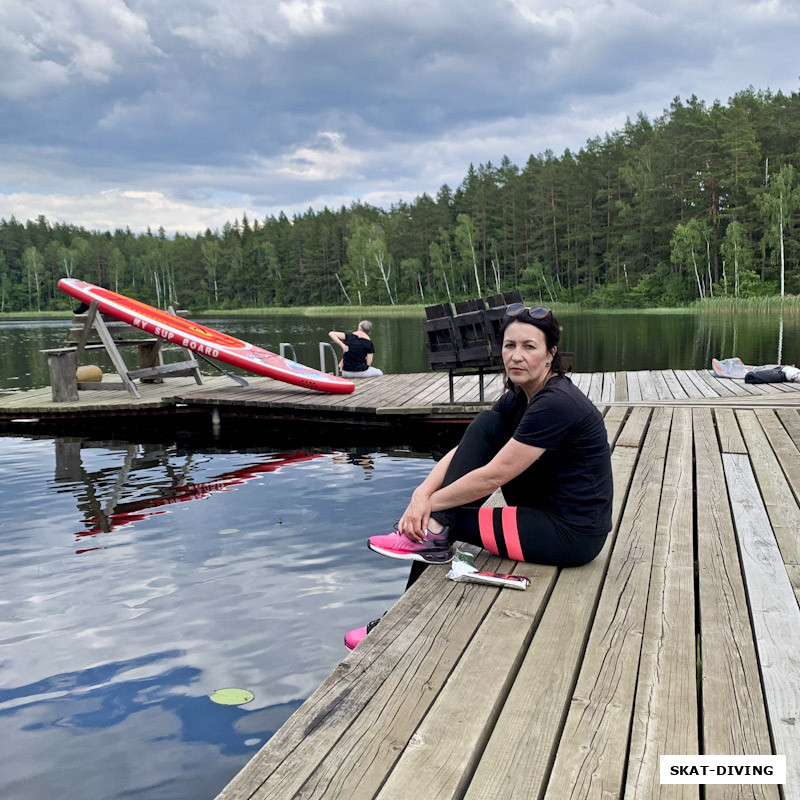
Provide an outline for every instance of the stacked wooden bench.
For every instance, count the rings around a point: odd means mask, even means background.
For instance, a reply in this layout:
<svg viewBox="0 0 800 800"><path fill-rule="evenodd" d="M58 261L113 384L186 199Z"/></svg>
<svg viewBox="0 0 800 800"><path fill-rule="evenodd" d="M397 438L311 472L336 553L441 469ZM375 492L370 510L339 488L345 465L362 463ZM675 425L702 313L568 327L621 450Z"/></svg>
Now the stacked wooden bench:
<svg viewBox="0 0 800 800"><path fill-rule="evenodd" d="M605 414L614 468L614 528L600 556L584 568L562 569L503 561L482 551L478 561L483 568L527 575L532 583L525 593L447 581L444 568L430 568L218 797L235 798L463 798L531 799L701 797L699 786L660 784L660 754L786 754L788 775L783 798L800 798L800 608L790 578L797 575L800 544L800 415L796 409L750 411L612 406ZM780 798L776 785L706 785L705 798Z"/></svg>
<svg viewBox="0 0 800 800"><path fill-rule="evenodd" d="M502 365L502 342L501 325L507 305L522 301L519 290L508 292L494 295L486 299L478 298L455 302L455 312L450 302L426 307L426 319L424 326L429 365L432 370L448 370L450 391L450 403L454 403L454 375L479 375L479 402L484 403L484 375L486 371L497 371Z"/></svg>

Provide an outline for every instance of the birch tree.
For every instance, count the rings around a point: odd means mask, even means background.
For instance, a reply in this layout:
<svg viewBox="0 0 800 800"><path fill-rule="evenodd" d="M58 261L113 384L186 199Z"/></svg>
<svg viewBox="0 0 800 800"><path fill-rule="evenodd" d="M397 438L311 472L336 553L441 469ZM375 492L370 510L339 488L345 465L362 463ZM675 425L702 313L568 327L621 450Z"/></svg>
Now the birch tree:
<svg viewBox="0 0 800 800"><path fill-rule="evenodd" d="M778 253L779 264L780 296L783 297L785 293L785 229L792 219L795 212L800 205L800 188L795 187L795 168L791 165L784 165L776 176L771 179L768 190L756 198L756 204L764 219L765 225L765 243Z"/></svg>

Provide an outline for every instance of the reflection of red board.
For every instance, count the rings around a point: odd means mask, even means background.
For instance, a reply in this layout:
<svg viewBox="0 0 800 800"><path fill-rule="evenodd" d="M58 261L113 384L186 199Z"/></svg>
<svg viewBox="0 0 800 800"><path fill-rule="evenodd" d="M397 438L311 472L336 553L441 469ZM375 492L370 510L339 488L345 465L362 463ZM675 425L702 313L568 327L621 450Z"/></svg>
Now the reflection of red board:
<svg viewBox="0 0 800 800"><path fill-rule="evenodd" d="M58 288L85 303L98 302L100 311L169 342L255 373L306 388L330 393L347 394L354 391L354 382L321 372L282 357L264 349L119 294L80 280L66 278L59 281Z"/></svg>
<svg viewBox="0 0 800 800"><path fill-rule="evenodd" d="M77 533L76 538L81 538L106 532L165 512L164 506L204 498L217 492L230 491L235 487L246 483L250 480L263 474L272 472L289 465L308 461L321 457L321 454L312 454L301 451L296 453L276 454L270 462L246 467L217 476L206 482L173 487L163 490L165 494L126 503L119 504L105 521L96 516L86 521L93 526L87 530Z"/></svg>

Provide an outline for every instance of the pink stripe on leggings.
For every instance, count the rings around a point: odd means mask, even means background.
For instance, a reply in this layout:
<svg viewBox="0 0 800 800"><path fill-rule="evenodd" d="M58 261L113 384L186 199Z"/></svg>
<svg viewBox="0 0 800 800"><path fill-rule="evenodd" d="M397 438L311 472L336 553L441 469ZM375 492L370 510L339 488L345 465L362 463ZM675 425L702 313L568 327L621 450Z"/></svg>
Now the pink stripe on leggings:
<svg viewBox="0 0 800 800"><path fill-rule="evenodd" d="M478 511L478 517L479 531L483 547L494 554L498 554L498 549L494 532L493 515L494 508L490 507L481 507Z"/></svg>
<svg viewBox="0 0 800 800"><path fill-rule="evenodd" d="M503 507L501 519L504 538L509 559L520 561L524 561L519 535L517 523L517 507Z"/></svg>

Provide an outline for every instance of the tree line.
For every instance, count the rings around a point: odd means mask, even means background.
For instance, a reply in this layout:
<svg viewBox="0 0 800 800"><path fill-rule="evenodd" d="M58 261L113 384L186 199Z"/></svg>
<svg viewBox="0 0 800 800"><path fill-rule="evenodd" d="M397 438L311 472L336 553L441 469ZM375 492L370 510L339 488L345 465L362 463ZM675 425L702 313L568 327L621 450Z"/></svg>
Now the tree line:
<svg viewBox="0 0 800 800"><path fill-rule="evenodd" d="M640 114L621 129L590 140L577 152L533 154L522 168L503 157L499 164L470 165L461 184L383 209L357 202L345 207L227 222L220 230L168 237L164 230L99 232L40 218L34 221L0 220L0 312L65 308L68 301L55 287L59 277L78 277L160 306L176 301L195 310L277 306L436 303L520 288L528 302L570 302L592 307L679 306L701 298L800 294L800 178L795 166L800 158L800 93L785 94L748 88L724 103L677 99L654 121Z"/></svg>

